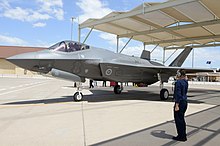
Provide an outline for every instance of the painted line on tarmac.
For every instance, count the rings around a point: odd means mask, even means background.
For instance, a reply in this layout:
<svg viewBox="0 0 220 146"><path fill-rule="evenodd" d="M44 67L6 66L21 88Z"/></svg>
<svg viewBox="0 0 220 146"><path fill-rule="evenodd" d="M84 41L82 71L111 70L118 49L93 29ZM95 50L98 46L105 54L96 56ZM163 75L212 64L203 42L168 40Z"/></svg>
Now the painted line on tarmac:
<svg viewBox="0 0 220 146"><path fill-rule="evenodd" d="M5 92L0 94L0 96L3 95L8 94L19 91L23 90L37 86L41 85L46 83L48 81L43 81L45 82L42 82L38 84L33 85L23 88L11 91Z"/></svg>

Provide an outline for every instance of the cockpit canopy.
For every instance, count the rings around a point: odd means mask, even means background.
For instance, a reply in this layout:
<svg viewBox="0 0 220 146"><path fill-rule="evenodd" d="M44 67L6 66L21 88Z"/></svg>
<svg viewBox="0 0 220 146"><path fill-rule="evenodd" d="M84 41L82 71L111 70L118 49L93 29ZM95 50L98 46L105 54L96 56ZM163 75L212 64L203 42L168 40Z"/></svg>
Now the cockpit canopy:
<svg viewBox="0 0 220 146"><path fill-rule="evenodd" d="M58 43L57 43L54 45L48 48L55 51L66 52L73 52L83 50L91 48L87 45L72 41L62 41Z"/></svg>

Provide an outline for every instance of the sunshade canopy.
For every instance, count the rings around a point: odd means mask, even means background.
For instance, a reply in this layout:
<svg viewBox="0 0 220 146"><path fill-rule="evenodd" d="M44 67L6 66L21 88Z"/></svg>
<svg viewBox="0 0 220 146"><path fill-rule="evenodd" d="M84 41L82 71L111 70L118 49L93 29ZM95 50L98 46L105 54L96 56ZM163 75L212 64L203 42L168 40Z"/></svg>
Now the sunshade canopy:
<svg viewBox="0 0 220 146"><path fill-rule="evenodd" d="M113 12L107 15L100 19L89 19L84 22L80 25L80 29L87 27L93 28L99 30L113 34L117 35L120 38L124 37L129 38L143 42L147 45L150 44L156 44L162 47L183 47L191 45L194 46L211 46L220 42L220 0L170 0L163 3L145 3L135 8L130 11L124 12Z"/></svg>

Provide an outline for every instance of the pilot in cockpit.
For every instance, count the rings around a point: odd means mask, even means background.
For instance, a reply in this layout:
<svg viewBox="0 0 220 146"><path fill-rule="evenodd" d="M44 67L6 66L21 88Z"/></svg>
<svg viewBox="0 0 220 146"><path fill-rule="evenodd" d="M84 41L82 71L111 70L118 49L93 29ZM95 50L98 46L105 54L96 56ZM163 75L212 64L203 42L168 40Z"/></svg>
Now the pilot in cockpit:
<svg viewBox="0 0 220 146"><path fill-rule="evenodd" d="M73 43L71 42L69 42L68 47L68 52L74 52L76 50Z"/></svg>
<svg viewBox="0 0 220 146"><path fill-rule="evenodd" d="M76 43L73 44L75 45L73 45L76 51L79 51L80 50L80 46Z"/></svg>

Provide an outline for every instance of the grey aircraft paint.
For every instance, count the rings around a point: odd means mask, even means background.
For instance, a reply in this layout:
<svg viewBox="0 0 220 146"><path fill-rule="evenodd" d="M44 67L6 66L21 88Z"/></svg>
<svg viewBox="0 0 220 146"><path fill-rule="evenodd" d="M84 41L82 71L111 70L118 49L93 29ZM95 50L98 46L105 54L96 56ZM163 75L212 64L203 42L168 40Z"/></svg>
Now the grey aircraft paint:
<svg viewBox="0 0 220 146"><path fill-rule="evenodd" d="M82 44L72 41L62 41L52 46L46 50L35 52L22 54L14 56L7 58L7 60L25 69L42 73L46 74L50 74L56 77L73 81L80 82L84 82L86 78L97 80L109 81L122 82L128 82L143 83L147 85L153 84L159 80L162 86L163 82L167 82L169 77L175 75L178 69L185 69L187 73L203 72L207 72L214 71L210 69L181 68L181 66L191 51L191 48L185 48L181 54L167 67L161 64L156 62L150 61L150 57L149 52L143 51L141 58L137 57L133 57L126 55L116 53L103 49L101 49ZM161 100L165 100L169 98L169 94L168 89L162 88L160 92L160 96ZM80 101L83 99L83 95L77 87L77 92L73 96L74 101ZM120 94L123 89L123 86L116 85L114 88L114 94ZM77 85L79 88L80 84Z"/></svg>
<svg viewBox="0 0 220 146"><path fill-rule="evenodd" d="M81 44L71 41L63 41L58 43L51 47L46 50L36 52L26 53L14 56L7 58L7 60L21 67L29 70L43 73L47 73L54 69L73 74L78 77L82 79L82 82L86 78L97 80L104 80L120 82L141 82L149 85L158 81L159 79L163 82L167 82L169 77L175 75L177 70L182 68L177 66L183 65L182 64L188 55L190 53L191 49L186 48L172 63L169 67L167 67L159 63L136 57L129 56L112 52L107 50L93 47L87 45ZM211 69L206 69L184 68L188 73L201 72L207 72L214 71ZM68 51L70 43L78 45L78 50L74 50Z"/></svg>

